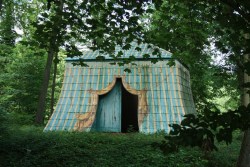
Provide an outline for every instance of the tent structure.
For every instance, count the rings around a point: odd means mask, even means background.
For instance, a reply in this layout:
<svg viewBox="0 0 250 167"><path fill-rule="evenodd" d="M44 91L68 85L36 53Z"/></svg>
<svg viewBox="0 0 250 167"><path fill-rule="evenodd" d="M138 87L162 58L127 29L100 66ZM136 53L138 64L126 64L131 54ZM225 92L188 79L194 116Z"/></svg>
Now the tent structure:
<svg viewBox="0 0 250 167"><path fill-rule="evenodd" d="M122 66L110 64L115 62L114 58L108 55L104 55L97 51L85 51L81 58L67 58L63 84L60 97L55 110L43 131L55 131L59 130L76 131L92 131L115 132L126 132L132 130L145 133L153 133L159 131L170 131L169 124L174 123L180 123L184 115L195 111L190 85L190 81L189 72L187 68L177 60L175 60L175 65L170 67L167 64L171 57L170 53L160 48L162 60L154 64L149 60L157 58L152 54L153 50L148 44L140 44L141 51L138 51L138 46L134 45L128 50L124 50L121 59L126 59L133 55L135 58L132 64ZM81 60L88 64L88 67L77 66L73 66L72 63ZM122 50L120 47L116 47L116 53ZM96 59L96 56L102 56L106 59ZM147 59L142 56L146 54L151 56ZM130 69L130 73L123 70L127 68Z"/></svg>

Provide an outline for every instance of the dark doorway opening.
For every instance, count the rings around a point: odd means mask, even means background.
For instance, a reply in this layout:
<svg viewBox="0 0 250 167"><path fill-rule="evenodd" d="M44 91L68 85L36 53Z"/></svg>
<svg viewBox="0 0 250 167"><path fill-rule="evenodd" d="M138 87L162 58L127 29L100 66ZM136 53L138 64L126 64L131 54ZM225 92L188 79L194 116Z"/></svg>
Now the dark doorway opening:
<svg viewBox="0 0 250 167"><path fill-rule="evenodd" d="M137 132L139 131L138 122L138 96L130 93L125 89L123 85L122 86L122 102L121 106L122 110L122 117L121 128L121 132L125 133L130 132ZM117 79L117 82L121 82L121 79Z"/></svg>

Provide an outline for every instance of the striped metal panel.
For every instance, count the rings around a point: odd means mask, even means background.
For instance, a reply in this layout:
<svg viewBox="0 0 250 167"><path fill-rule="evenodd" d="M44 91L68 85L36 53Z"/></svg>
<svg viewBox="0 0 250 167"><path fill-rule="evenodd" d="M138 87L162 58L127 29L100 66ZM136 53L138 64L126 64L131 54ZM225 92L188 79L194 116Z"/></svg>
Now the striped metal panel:
<svg viewBox="0 0 250 167"><path fill-rule="evenodd" d="M168 132L170 130L168 125L172 123L180 123L184 114L196 112L195 111L190 85L189 71L179 62L175 61L176 65L171 67L167 65L168 60L166 60L153 64L149 61L135 61L136 65L124 66L120 67L116 65L110 65L109 62L88 62L88 67L73 66L70 61L67 62L61 94L55 110L44 130L46 131L63 130L74 131L77 123L77 114L85 114L83 118L88 117L88 113L94 106L91 102L91 90L102 90L110 85L114 79L114 76L124 76L124 80L131 88L139 91L142 90L146 90L146 96L148 113L143 117L143 121L139 126L139 131L145 133L152 133L163 130ZM90 131L92 124L88 124L84 131ZM124 72L125 68L131 68L131 73Z"/></svg>

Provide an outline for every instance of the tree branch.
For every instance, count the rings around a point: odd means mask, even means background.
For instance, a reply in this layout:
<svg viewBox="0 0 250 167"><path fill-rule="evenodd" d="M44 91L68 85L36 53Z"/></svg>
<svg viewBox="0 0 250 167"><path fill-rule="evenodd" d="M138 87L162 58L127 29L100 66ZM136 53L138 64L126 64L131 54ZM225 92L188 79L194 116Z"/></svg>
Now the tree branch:
<svg viewBox="0 0 250 167"><path fill-rule="evenodd" d="M250 25L250 14L246 13L241 7L242 5L236 0L232 1L234 0L218 0L221 2L227 5L240 14L244 20L245 20L248 25Z"/></svg>

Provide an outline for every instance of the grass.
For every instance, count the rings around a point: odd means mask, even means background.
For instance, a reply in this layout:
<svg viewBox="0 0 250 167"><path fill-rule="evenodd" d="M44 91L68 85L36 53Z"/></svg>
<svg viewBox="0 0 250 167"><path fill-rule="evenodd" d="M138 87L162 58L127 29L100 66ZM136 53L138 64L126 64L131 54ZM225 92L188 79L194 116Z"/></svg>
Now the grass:
<svg viewBox="0 0 250 167"><path fill-rule="evenodd" d="M204 166L219 167L229 167L234 166L239 152L240 140L240 133L235 134L235 140L231 145L227 146L224 144L219 144L219 152L213 152L208 160L205 159L202 152L197 148L181 148L180 152L166 156L162 154L161 150L152 146L153 143L157 142L161 142L163 138L163 134L148 135L135 133L124 134L108 133L85 133L63 132L42 132L42 127L27 126L23 126L20 128L12 128L7 135L1 137L0 144L1 145L0 152L0 166L18 166L27 167L31 166L52 167L63 166L67 167L102 166L156 166L179 167L200 167Z"/></svg>

